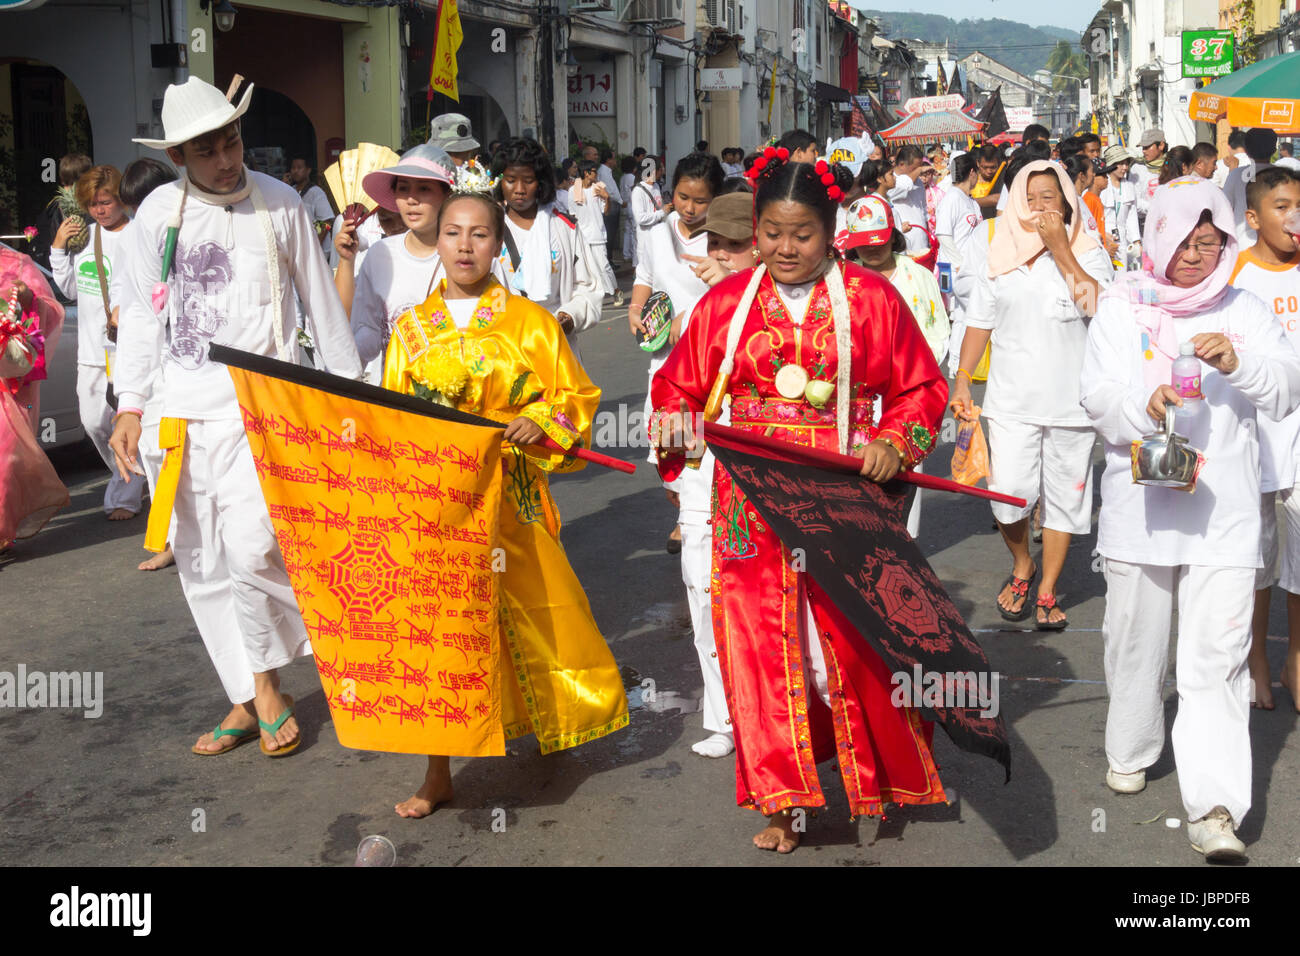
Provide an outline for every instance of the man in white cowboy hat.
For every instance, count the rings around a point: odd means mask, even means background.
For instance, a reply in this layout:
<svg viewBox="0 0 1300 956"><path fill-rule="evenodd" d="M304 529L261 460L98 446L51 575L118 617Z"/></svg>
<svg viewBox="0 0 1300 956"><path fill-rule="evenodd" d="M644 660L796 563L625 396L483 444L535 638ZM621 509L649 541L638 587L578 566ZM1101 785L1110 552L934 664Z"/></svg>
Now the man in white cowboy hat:
<svg viewBox="0 0 1300 956"><path fill-rule="evenodd" d="M437 116L431 121L428 143L447 152L457 167L462 166L472 158L481 145L473 136L470 120L462 114L449 113Z"/></svg>
<svg viewBox="0 0 1300 956"><path fill-rule="evenodd" d="M120 401L111 445L124 478L136 474L141 411L152 387L162 391L161 444L167 455L150 514L150 538L160 526L164 538L174 502L174 546L182 587L201 636L233 707L213 731L200 737L192 749L200 755L220 754L260 736L263 753L282 757L298 747L299 735L290 700L280 693L277 669L311 650L260 488L233 384L225 366L209 361L209 345L215 343L288 361L297 359L295 291L302 302L318 362L334 373L358 380L361 368L348 323L308 214L293 187L245 168L239 119L249 107L252 85L236 106L210 85L194 77L166 90L162 114L164 139L135 141L166 152L183 177L157 189L138 207L121 307L117 379ZM166 258L170 235L174 235L174 256Z"/></svg>

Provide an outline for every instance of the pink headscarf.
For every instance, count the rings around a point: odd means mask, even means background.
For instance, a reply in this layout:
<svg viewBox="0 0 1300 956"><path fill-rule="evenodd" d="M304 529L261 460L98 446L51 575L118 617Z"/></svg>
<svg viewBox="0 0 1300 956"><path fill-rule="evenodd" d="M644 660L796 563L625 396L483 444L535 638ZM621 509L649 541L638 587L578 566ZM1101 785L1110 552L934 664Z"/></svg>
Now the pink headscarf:
<svg viewBox="0 0 1300 956"><path fill-rule="evenodd" d="M1048 160L1037 160L1024 165L1012 182L1005 210L998 218L988 255L989 276L993 277L1010 272L1027 263L1046 248L1035 226L1040 213L1030 211L1027 197L1028 181L1033 174L1046 171L1055 174L1062 193L1071 211L1070 222L1066 227L1069 235L1071 247L1078 257L1099 244L1085 233L1076 190L1062 166L1056 162Z"/></svg>
<svg viewBox="0 0 1300 956"><path fill-rule="evenodd" d="M1201 313L1218 305L1229 285L1238 249L1233 212L1222 190L1211 182L1191 175L1174 179L1155 190L1147 215L1143 237L1143 271L1122 274L1105 292L1102 299L1122 299L1131 310L1135 320L1146 334L1144 374L1148 387L1169 383L1172 362L1177 358L1179 343L1172 319ZM1227 239L1216 269L1193 288L1179 288L1168 280L1165 273L1179 246L1187 239L1206 210L1210 211L1212 223Z"/></svg>

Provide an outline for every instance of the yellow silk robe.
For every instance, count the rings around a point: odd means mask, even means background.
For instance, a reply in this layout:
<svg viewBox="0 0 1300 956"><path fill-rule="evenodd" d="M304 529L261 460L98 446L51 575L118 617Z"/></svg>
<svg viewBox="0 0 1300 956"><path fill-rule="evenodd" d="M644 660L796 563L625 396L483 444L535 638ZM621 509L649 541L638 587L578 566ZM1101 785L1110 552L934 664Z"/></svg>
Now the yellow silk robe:
<svg viewBox="0 0 1300 956"><path fill-rule="evenodd" d="M608 734L629 724L626 695L614 658L597 627L586 596L558 540L561 519L549 490L548 473L570 471L583 467L581 459L507 443L503 447L504 484L500 533L506 564L501 576L500 627L501 666L517 679L502 681L504 734L509 739L535 732L542 753L569 748ZM530 419L563 448L588 444L600 393L578 362L554 316L525 298L512 295L494 280L478 303L466 330L458 329L442 298L443 282L422 305L407 311L395 324L385 356L383 387L409 394L437 392L444 404L504 423L521 416Z"/></svg>

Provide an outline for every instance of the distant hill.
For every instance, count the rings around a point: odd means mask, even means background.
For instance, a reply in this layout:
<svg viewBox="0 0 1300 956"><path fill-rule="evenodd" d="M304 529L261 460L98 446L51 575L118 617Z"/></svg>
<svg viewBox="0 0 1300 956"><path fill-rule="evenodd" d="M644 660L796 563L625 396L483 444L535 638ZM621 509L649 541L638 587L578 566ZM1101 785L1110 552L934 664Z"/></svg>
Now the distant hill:
<svg viewBox="0 0 1300 956"><path fill-rule="evenodd" d="M1022 23L1000 19L956 20L940 15L868 9L862 12L881 21L886 36L893 39L919 39L929 43L941 43L947 38L956 57L964 56L979 49L1000 62L1026 75L1043 68L1056 42L1064 38L1076 46L1081 38L1079 32L1052 26L1033 27Z"/></svg>

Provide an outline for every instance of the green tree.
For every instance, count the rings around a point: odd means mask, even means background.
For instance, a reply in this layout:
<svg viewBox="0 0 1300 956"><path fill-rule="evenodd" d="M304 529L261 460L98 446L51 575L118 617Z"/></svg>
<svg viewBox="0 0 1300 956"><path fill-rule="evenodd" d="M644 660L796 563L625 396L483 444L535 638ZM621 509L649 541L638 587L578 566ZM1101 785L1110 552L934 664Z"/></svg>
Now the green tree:
<svg viewBox="0 0 1300 956"><path fill-rule="evenodd" d="M1052 87L1054 91L1059 92L1072 88L1077 85L1077 81L1088 77L1087 68L1081 53L1075 51L1068 41L1062 40L1057 43L1047 61L1046 69L1053 74Z"/></svg>

